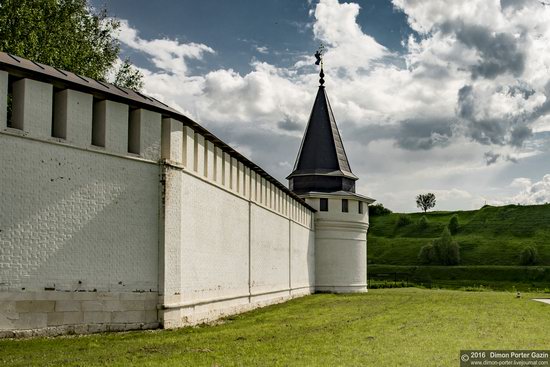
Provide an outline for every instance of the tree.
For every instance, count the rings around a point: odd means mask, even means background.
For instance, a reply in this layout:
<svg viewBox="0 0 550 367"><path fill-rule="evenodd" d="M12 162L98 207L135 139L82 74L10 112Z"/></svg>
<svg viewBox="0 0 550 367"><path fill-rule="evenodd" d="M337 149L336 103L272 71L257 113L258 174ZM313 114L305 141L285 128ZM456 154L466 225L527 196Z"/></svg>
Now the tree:
<svg viewBox="0 0 550 367"><path fill-rule="evenodd" d="M141 86L142 75L126 61L118 70L115 66L120 50L120 45L115 33L121 25L118 21L108 17L105 9L95 12L88 6L86 0L0 0L0 51L7 52L22 57L102 81L106 81L108 73L114 74L118 86L129 87Z"/></svg>
<svg viewBox="0 0 550 367"><path fill-rule="evenodd" d="M445 228L442 233L441 237L433 241L433 244L438 262L443 265L457 265L460 261L460 248L457 242L453 240L450 232L448 228Z"/></svg>
<svg viewBox="0 0 550 367"><path fill-rule="evenodd" d="M117 71L115 77L114 84L118 86L124 86L131 89L138 91L142 89L143 85L143 75L131 65L129 59L125 59Z"/></svg>
<svg viewBox="0 0 550 367"><path fill-rule="evenodd" d="M418 225L421 230L427 229L429 222L426 216L424 215L423 215L418 222Z"/></svg>
<svg viewBox="0 0 550 367"><path fill-rule="evenodd" d="M431 243L424 246L420 249L418 256L419 261L424 264L456 265L460 263L460 247L457 242L453 240L450 231L446 227L442 233L441 237L434 240Z"/></svg>
<svg viewBox="0 0 550 367"><path fill-rule="evenodd" d="M419 253L418 256L419 261L423 264L431 264L435 262L436 262L436 258L434 246L431 244L427 244L421 248Z"/></svg>
<svg viewBox="0 0 550 367"><path fill-rule="evenodd" d="M535 247L527 246L521 251L520 256L520 264L523 265L533 265L537 263L538 259L538 253Z"/></svg>
<svg viewBox="0 0 550 367"><path fill-rule="evenodd" d="M393 212L389 209L384 207L382 203L377 203L377 204L369 206L369 215L374 216L381 215L385 215L390 214Z"/></svg>
<svg viewBox="0 0 550 367"><path fill-rule="evenodd" d="M451 218L448 225L449 230L452 235L454 235L458 232L459 224L458 217L455 213Z"/></svg>
<svg viewBox="0 0 550 367"><path fill-rule="evenodd" d="M426 193L428 194L419 194L416 198L416 202L417 206L425 212L429 209L435 207L436 203L436 201L435 194L431 193Z"/></svg>

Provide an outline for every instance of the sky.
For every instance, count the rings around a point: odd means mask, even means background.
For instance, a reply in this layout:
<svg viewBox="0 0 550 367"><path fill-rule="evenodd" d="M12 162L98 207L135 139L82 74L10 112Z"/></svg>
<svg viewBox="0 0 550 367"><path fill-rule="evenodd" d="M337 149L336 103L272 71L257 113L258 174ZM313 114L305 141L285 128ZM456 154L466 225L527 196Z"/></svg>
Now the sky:
<svg viewBox="0 0 550 367"><path fill-rule="evenodd" d="M372 197L394 211L416 212L415 195L428 192L436 193L438 210L468 210L486 205L550 203L550 0L367 0L346 2L339 0L200 0L126 0L106 1L91 0L93 7L106 6L109 14L122 22L118 37L122 48L121 59L128 57L144 75L144 92L174 107L202 125L284 183L292 170L318 87L318 72L313 55L321 43L327 49L324 57L325 85L353 172L358 176L357 192Z"/></svg>

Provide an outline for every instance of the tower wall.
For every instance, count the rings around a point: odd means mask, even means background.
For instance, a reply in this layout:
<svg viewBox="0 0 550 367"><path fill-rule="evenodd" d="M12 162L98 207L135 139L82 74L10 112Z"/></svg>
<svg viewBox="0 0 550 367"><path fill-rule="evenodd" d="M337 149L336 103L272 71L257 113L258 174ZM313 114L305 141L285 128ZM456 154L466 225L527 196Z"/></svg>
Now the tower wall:
<svg viewBox="0 0 550 367"><path fill-rule="evenodd" d="M369 220L367 201L362 204L363 213L358 212L361 200L353 199L348 196L331 195L323 198L328 200L328 211L321 211L320 200L323 196L317 197L309 195L306 200L311 205L318 210L315 215L315 291L320 292L344 293L367 292L367 233ZM342 211L342 199L348 201L347 212Z"/></svg>

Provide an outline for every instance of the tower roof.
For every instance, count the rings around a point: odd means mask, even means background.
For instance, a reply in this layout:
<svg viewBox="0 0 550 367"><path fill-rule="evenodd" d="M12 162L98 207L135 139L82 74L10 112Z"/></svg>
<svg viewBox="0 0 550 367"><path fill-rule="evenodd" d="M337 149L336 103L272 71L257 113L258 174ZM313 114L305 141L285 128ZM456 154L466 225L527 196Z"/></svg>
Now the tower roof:
<svg viewBox="0 0 550 367"><path fill-rule="evenodd" d="M314 190L321 191L333 191L342 190L354 192L354 182L358 178L352 173L342 141L330 104L322 79L324 75L321 69L321 81L316 97L296 161L293 172L287 177L290 181L291 189L301 192ZM301 181L306 181L310 183L298 191L293 183L297 177L302 177ZM338 178L349 183L343 187L334 187L334 183ZM324 183L328 177L332 177L331 184L325 187Z"/></svg>
<svg viewBox="0 0 550 367"><path fill-rule="evenodd" d="M352 173L344 148L338 128L324 86L319 86L318 92L314 104L293 171L288 178L299 175L308 174L314 174L338 176L344 176L356 179L358 178Z"/></svg>

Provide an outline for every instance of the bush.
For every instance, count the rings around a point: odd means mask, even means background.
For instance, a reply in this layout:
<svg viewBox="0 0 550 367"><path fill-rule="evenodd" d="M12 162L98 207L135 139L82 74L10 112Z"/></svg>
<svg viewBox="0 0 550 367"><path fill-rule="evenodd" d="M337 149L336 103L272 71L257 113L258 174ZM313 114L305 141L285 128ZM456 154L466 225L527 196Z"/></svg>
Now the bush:
<svg viewBox="0 0 550 367"><path fill-rule="evenodd" d="M520 256L520 264L523 265L533 265L537 263L538 259L538 255L537 251L534 247L528 246L521 251Z"/></svg>
<svg viewBox="0 0 550 367"><path fill-rule="evenodd" d="M450 232L448 228L445 228L442 233L442 236L438 239L434 240L433 246L434 246L437 258L439 263L443 265L455 265L459 264L460 260L460 248L458 244L453 240Z"/></svg>
<svg viewBox="0 0 550 367"><path fill-rule="evenodd" d="M435 256L435 250L433 244L429 244L424 246L420 249L418 256L419 261L423 264L430 264L434 263L436 259Z"/></svg>
<svg viewBox="0 0 550 367"><path fill-rule="evenodd" d="M427 218L424 214L420 219L418 223L419 228L422 229L422 230L427 228L429 223Z"/></svg>
<svg viewBox="0 0 550 367"><path fill-rule="evenodd" d="M458 216L455 213L450 219L448 226L449 230L452 235L454 235L458 232L459 226Z"/></svg>
<svg viewBox="0 0 550 367"><path fill-rule="evenodd" d="M412 221L410 217L406 215L402 214L400 215L399 215L396 222L395 227L398 228L405 226L411 223L412 223Z"/></svg>
<svg viewBox="0 0 550 367"><path fill-rule="evenodd" d="M457 242L453 240L448 228L445 228L440 238L433 240L432 244L429 244L422 247L418 255L418 260L424 264L456 265L458 265L460 261L460 248Z"/></svg>
<svg viewBox="0 0 550 367"><path fill-rule="evenodd" d="M369 215L372 216L378 216L390 214L392 213L392 211L384 207L382 203L379 203L368 207L370 208L369 209Z"/></svg>

